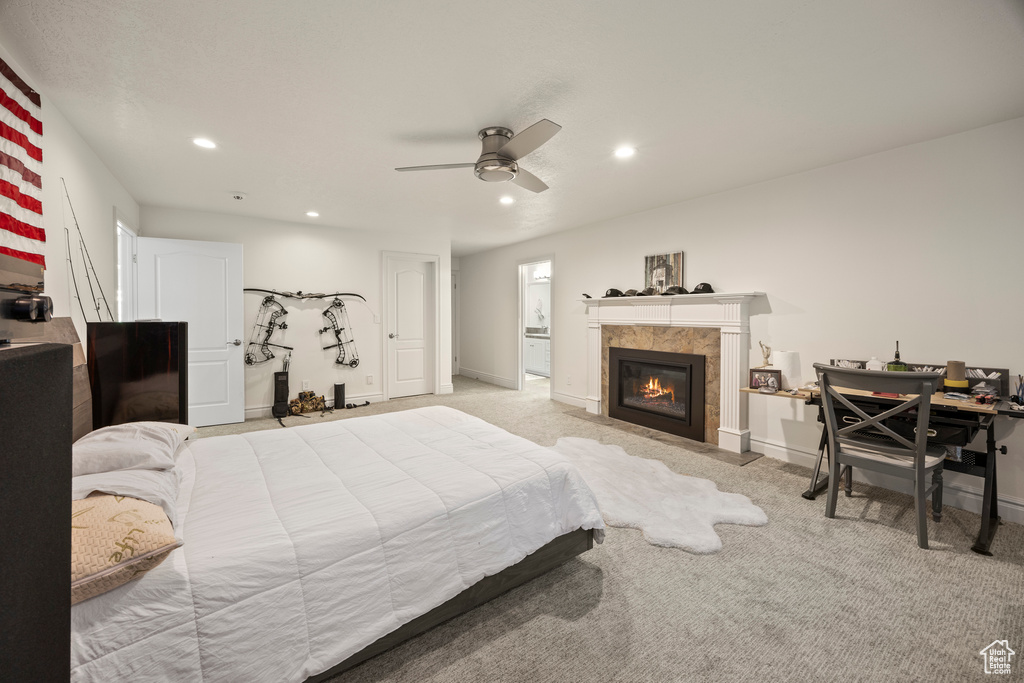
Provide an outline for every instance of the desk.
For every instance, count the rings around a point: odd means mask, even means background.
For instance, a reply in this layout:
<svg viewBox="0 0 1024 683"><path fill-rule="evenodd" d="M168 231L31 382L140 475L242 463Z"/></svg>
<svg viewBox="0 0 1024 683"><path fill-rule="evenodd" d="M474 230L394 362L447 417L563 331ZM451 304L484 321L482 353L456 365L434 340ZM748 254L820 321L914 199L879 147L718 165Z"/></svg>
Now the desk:
<svg viewBox="0 0 1024 683"><path fill-rule="evenodd" d="M942 393L936 393L931 400L931 425L967 429L968 443L983 428L986 432L986 451L962 449L963 461L946 460L942 469L984 478L981 527L972 551L991 557L990 547L999 524L996 457L997 452L1006 453L1006 446L996 447L993 424L997 415L1024 419L1024 411L1013 411L1006 402L987 405L944 398ZM827 434L824 425L809 488L801 495L810 501L827 488L829 476L820 477L822 461L827 455ZM891 406L907 398L877 397L870 392L843 388L842 392L860 406ZM795 395L785 391L762 395L800 400L809 405L817 405L819 409L818 421L824 423L820 391L816 390L800 390ZM757 389L742 388L740 392L761 394Z"/></svg>

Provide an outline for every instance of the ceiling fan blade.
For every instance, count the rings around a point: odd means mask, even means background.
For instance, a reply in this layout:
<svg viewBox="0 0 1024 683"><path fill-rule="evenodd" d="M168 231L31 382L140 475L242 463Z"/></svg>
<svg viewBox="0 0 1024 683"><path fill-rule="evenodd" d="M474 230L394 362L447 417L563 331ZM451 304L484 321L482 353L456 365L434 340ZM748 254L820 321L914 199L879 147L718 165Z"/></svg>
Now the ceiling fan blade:
<svg viewBox="0 0 1024 683"><path fill-rule="evenodd" d="M400 172L444 169L461 168L471 168L476 166L475 162L470 163L448 164L406 167L396 168L395 170Z"/></svg>
<svg viewBox="0 0 1024 683"><path fill-rule="evenodd" d="M532 192L539 193L549 189L547 184L531 173L519 167L517 176L511 181L519 186Z"/></svg>
<svg viewBox="0 0 1024 683"><path fill-rule="evenodd" d="M532 152L548 141L560 130L561 126L546 119L543 119L514 136L497 151L501 156L516 160Z"/></svg>

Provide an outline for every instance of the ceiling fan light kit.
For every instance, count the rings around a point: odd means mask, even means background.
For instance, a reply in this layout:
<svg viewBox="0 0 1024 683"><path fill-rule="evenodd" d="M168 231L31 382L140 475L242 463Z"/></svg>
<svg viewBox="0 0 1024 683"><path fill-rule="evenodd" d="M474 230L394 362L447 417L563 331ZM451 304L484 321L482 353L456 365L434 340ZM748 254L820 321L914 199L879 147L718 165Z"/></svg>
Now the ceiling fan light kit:
<svg viewBox="0 0 1024 683"><path fill-rule="evenodd" d="M486 182L505 182L510 181L532 192L541 192L549 188L544 182L518 165L517 161L535 150L560 131L561 127L545 118L514 136L510 129L503 127L488 127L479 131L478 136L482 143L482 153L475 163L433 165L396 168L397 172L472 167L476 176Z"/></svg>
<svg viewBox="0 0 1024 683"><path fill-rule="evenodd" d="M518 165L514 161L498 158L479 161L476 165L474 172L477 177L486 182L504 182L514 180L519 172Z"/></svg>

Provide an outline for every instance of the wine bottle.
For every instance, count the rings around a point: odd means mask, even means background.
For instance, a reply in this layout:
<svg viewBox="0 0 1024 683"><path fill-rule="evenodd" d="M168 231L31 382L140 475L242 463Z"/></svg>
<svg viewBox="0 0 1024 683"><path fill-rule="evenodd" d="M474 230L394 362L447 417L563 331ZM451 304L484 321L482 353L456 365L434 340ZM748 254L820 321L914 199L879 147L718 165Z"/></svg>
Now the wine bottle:
<svg viewBox="0 0 1024 683"><path fill-rule="evenodd" d="M887 364L886 369L889 371L908 371L909 369L908 365L900 360L899 343L897 339L896 344L895 358Z"/></svg>

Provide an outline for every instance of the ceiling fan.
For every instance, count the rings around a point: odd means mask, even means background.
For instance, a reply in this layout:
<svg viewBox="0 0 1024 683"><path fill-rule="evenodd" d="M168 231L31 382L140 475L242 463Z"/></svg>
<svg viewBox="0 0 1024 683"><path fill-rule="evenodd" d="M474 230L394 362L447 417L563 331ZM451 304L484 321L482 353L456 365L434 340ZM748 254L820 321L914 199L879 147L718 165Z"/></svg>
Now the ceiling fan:
<svg viewBox="0 0 1024 683"><path fill-rule="evenodd" d="M476 177L488 182L499 182L510 181L532 192L542 192L549 188L544 182L518 165L518 160L534 151L549 140L560 130L561 126L546 119L543 119L515 135L510 129L503 127L488 127L479 131L478 136L482 142L482 153L476 162L466 163L419 166L396 168L399 172L473 167Z"/></svg>

